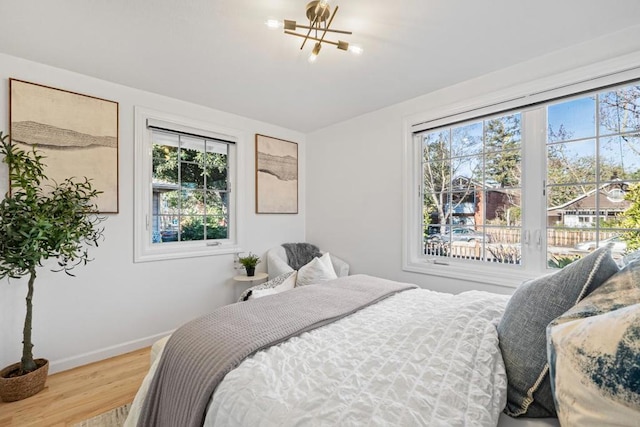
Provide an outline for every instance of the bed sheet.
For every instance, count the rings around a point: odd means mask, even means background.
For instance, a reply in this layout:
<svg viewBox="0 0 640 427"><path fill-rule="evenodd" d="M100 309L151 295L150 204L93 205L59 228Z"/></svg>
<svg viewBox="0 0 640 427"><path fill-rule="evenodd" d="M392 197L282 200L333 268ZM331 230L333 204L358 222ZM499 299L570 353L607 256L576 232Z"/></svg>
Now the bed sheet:
<svg viewBox="0 0 640 427"><path fill-rule="evenodd" d="M508 297L477 291L454 295L416 289L398 294L330 325L301 335L250 357L225 377L213 396L205 422L206 426L356 425L366 425L495 426L506 399L506 377L498 345L494 322L502 313ZM148 384L155 368L154 364L135 401L126 425L134 425Z"/></svg>
<svg viewBox="0 0 640 427"><path fill-rule="evenodd" d="M501 316L508 297L476 291L455 295L417 289L400 293L344 319L256 354L227 375L214 394L206 419L206 426L284 426L293 425L362 426L495 426L506 399L506 376L499 348L495 322Z"/></svg>

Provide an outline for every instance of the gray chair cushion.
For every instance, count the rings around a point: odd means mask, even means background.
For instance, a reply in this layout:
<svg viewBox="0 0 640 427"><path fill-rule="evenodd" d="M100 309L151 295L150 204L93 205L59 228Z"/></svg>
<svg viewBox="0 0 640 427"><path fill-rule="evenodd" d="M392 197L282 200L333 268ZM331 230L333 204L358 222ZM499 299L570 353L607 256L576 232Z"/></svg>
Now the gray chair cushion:
<svg viewBox="0 0 640 427"><path fill-rule="evenodd" d="M514 293L508 303L504 314L498 326L499 340L508 378L507 404L505 411L509 416L542 417L555 417L556 413L548 375L548 369L546 343L546 327L554 319L561 315L618 271L618 266L611 256L609 246L599 249L559 271L522 284Z"/></svg>

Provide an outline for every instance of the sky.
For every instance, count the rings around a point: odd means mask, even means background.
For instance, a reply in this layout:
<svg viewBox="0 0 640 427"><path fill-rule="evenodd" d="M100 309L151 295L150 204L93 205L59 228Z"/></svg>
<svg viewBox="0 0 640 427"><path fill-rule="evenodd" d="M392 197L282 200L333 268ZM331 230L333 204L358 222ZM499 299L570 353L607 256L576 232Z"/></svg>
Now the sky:
<svg viewBox="0 0 640 427"><path fill-rule="evenodd" d="M623 168L627 177L640 171L640 118L630 121L634 126L638 126L638 134L634 136L627 135L624 140L619 135L610 135L616 131L604 126L600 127L601 136L598 147L596 141L596 95L587 95L550 104L547 108L548 132L548 142L553 143L560 143L556 147L562 149L567 159L575 159L587 157L594 158L598 150L601 159L606 162ZM481 166L481 156L476 156L482 152L482 136L483 130L482 121L479 121L452 128L452 156L470 156L454 161L455 175L474 176L473 169ZM610 180L611 176L602 176L598 178L602 181ZM611 90L599 93L600 97L615 91ZM596 181L595 169L592 181ZM640 97L636 103L640 105ZM441 130L447 132L447 128Z"/></svg>

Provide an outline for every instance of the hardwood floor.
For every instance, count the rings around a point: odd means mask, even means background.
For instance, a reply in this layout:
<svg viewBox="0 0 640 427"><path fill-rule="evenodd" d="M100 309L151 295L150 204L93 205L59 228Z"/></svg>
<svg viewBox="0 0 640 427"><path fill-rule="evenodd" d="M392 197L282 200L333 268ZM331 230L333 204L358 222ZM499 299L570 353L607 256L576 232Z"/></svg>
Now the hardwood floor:
<svg viewBox="0 0 640 427"><path fill-rule="evenodd" d="M136 392L149 368L149 359L150 347L55 374L49 376L44 390L32 397L16 402L0 402L0 427L55 426L68 426L133 401Z"/></svg>

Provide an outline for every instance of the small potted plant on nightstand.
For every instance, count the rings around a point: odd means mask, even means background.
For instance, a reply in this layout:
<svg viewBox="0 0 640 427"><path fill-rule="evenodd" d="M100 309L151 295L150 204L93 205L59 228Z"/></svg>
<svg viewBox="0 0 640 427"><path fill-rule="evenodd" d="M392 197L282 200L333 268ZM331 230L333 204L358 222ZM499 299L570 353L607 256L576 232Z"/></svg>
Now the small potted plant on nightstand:
<svg viewBox="0 0 640 427"><path fill-rule="evenodd" d="M239 256L239 261L241 265L245 268L248 277L255 276L255 268L257 264L261 261L258 256L250 252L247 256Z"/></svg>

